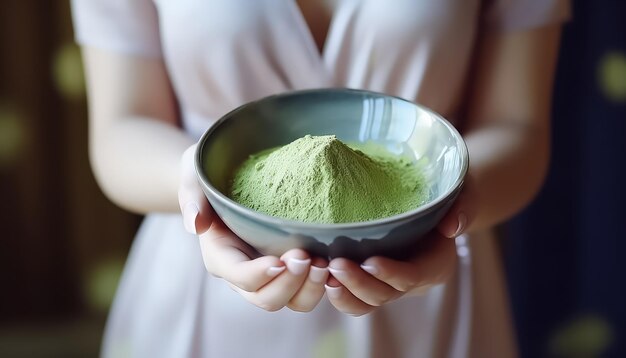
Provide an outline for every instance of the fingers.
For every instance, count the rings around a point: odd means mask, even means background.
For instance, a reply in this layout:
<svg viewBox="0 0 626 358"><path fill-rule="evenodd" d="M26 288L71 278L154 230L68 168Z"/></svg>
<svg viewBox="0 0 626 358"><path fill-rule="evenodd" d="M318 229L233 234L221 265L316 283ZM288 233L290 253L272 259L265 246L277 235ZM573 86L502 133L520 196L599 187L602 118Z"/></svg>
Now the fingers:
<svg viewBox="0 0 626 358"><path fill-rule="evenodd" d="M311 265L309 271L308 276L296 294L292 297L287 306L289 308L295 311L302 312L309 312L315 308L323 296L325 292L324 286L328 278L329 273L327 268L328 262L321 258L317 257L312 259Z"/></svg>
<svg viewBox="0 0 626 358"><path fill-rule="evenodd" d="M329 270L332 276L340 282L350 293L370 306L380 306L387 302L400 296L402 292L399 292L389 285L366 272L357 264L349 259L339 258L331 261L329 265Z"/></svg>
<svg viewBox="0 0 626 358"><path fill-rule="evenodd" d="M186 230L193 234L199 234L207 231L211 225L214 215L212 210L198 182L194 166L194 158L196 143L187 149L183 154L181 158L180 179L180 183L178 193L179 204L183 215L183 222Z"/></svg>
<svg viewBox="0 0 626 358"><path fill-rule="evenodd" d="M359 316L373 311L376 307L367 304L355 296L334 277L330 277L327 284L325 286L326 293L331 304L340 312L355 316Z"/></svg>
<svg viewBox="0 0 626 358"><path fill-rule="evenodd" d="M236 236L222 226L221 222L215 222L211 229L200 235L200 245L204 263L208 272L227 281L242 290L252 292L261 288L286 269L285 265L275 256L263 256L252 260L250 248Z"/></svg>
<svg viewBox="0 0 626 358"><path fill-rule="evenodd" d="M231 288L240 294L247 300L253 304L268 311L276 311L288 305L292 309L300 311L310 311L317 305L324 293L323 287L328 275L325 260L316 258L314 262L318 267L311 267L311 259L305 251L298 249L290 250L279 258L274 256L260 256L257 252L231 232L217 217L209 230L200 235L200 244L204 263L208 272L227 281Z"/></svg>
<svg viewBox="0 0 626 358"><path fill-rule="evenodd" d="M446 282L453 272L456 264L456 247L454 241L438 235L432 238L430 244L426 246L410 261L398 261L384 257L377 256L367 259L361 266L362 269L369 273L375 278L401 292L405 293L409 292L422 293L429 287L433 285Z"/></svg>
<svg viewBox="0 0 626 358"><path fill-rule="evenodd" d="M329 271L332 276L325 288L330 302L341 312L354 315L361 315L369 312L386 303L396 299L408 293L413 294L424 294L431 286L445 282L453 273L456 263L456 247L454 241L437 234L426 240L419 253L411 261L399 261L384 257L371 257L360 265L346 259L340 258L332 260L329 265Z"/></svg>
<svg viewBox="0 0 626 358"><path fill-rule="evenodd" d="M309 273L311 260L305 251L298 249L293 249L284 254L280 259L285 262L287 269L265 285L259 289L253 292L243 290L238 287L233 288L250 302L261 308L271 312L279 310L287 305L301 288Z"/></svg>

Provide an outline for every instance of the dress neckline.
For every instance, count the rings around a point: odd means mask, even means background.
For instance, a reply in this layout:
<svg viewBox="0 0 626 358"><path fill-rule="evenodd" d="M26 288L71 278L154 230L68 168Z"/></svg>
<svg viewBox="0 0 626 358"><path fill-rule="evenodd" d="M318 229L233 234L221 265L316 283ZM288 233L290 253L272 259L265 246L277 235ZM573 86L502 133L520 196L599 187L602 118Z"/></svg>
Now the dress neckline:
<svg viewBox="0 0 626 358"><path fill-rule="evenodd" d="M337 19L337 15L341 10L342 2L339 2L334 10L330 19L326 35L322 43L321 50L318 47L311 29L302 11L301 7L297 4L296 0L288 0L290 11L296 23L298 35L306 47L311 56L315 58L317 62L323 65L328 54L330 45L334 42L334 38L336 35Z"/></svg>

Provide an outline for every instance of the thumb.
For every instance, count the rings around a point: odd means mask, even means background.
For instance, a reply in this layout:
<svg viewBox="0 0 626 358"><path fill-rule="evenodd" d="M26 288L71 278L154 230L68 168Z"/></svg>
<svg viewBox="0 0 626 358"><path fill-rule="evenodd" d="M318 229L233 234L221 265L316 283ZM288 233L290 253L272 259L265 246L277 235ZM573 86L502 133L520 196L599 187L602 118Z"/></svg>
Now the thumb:
<svg viewBox="0 0 626 358"><path fill-rule="evenodd" d="M444 236L450 238L455 238L468 230L474 220L476 213L476 200L474 200L472 194L473 184L468 180L452 207L437 226L438 231Z"/></svg>
<svg viewBox="0 0 626 358"><path fill-rule="evenodd" d="M207 200L197 179L194 164L194 158L196 147L196 143L185 150L181 157L180 172L180 179L178 193L179 204L183 217L183 223L185 228L189 233L196 234L200 234L206 232L210 227L214 217L213 211Z"/></svg>

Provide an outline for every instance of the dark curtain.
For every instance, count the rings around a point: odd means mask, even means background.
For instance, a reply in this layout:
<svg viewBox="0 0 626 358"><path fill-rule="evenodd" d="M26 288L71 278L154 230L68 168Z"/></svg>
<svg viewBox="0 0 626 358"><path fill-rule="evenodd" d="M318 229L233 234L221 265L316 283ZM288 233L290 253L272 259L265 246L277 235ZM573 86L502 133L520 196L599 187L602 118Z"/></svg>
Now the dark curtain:
<svg viewBox="0 0 626 358"><path fill-rule="evenodd" d="M596 1L574 1L573 21L565 28L558 67L553 112L553 148L551 169L545 186L534 204L508 226L509 239L505 241L506 262L520 346L524 357L566 356L571 357L626 357L626 257L626 240L624 236L626 229L626 36L626 0L600 0Z"/></svg>

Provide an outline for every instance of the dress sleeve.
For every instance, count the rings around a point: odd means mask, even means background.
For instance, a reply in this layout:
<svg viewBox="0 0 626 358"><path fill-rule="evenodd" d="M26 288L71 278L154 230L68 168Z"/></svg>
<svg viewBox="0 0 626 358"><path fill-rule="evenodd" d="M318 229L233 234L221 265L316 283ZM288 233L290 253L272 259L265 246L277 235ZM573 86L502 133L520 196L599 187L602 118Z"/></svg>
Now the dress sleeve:
<svg viewBox="0 0 626 358"><path fill-rule="evenodd" d="M487 2L484 8L483 17L484 25L487 30L502 31L507 31L526 30L552 24L558 24L568 21L571 16L571 9L570 0L492 0Z"/></svg>
<svg viewBox="0 0 626 358"><path fill-rule="evenodd" d="M158 15L154 0L71 0L75 39L80 44L113 51L152 57L161 57L161 51Z"/></svg>

